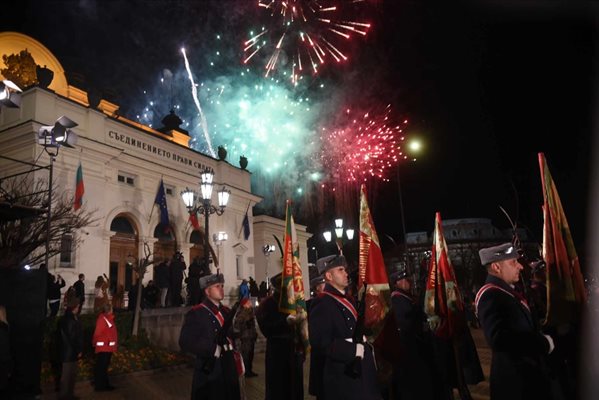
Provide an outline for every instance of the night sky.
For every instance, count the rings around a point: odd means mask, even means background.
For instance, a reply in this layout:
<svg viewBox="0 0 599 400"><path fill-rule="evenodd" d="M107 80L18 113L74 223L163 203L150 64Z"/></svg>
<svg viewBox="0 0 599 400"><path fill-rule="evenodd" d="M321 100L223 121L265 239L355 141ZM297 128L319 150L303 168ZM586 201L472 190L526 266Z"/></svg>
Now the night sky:
<svg viewBox="0 0 599 400"><path fill-rule="evenodd" d="M527 7L503 2L368 0L368 17L374 25L366 38L351 43L349 64L323 71L317 80L301 89L322 101L326 93L311 94L320 82L326 82L336 100L392 104L396 111L410 120L409 132L425 141L425 149L416 162L400 166L400 176L408 231L432 231L435 211L441 211L443 219L477 217L491 218L496 227L505 228L508 224L497 206L502 205L541 241L542 201L537 152L545 152L580 253L584 254L591 139L596 80L597 12L590 7L549 6L527 1ZM2 4L1 30L15 30L32 36L48 47L60 60L72 85L100 90L104 96L120 105L123 113L132 118L143 106L143 90L154 84L160 71L182 69L179 48L183 45L199 54L212 46L211 32L224 32L230 43L241 43L253 18L258 18L254 1L46 1L42 3L22 0ZM370 202L379 236L389 235L398 240L401 234L396 177L388 184L378 184ZM314 233L325 229L326 218L303 220ZM236 59L240 46L227 49Z"/></svg>

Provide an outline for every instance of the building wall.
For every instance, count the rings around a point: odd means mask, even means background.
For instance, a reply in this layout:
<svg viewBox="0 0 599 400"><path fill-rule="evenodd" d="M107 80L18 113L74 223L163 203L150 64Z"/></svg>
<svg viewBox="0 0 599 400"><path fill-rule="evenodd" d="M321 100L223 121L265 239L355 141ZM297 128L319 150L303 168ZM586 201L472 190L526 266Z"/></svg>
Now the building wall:
<svg viewBox="0 0 599 400"><path fill-rule="evenodd" d="M37 132L41 125L52 125L58 117L65 115L80 125L74 129L79 138L75 148L61 148L54 164L54 195L70 195L74 193L77 167L81 162L85 187L84 208L93 211L96 220L92 225L74 234L82 236L83 243L75 252L71 269L61 266L57 257L50 260L49 268L60 273L71 285L79 273L85 273L87 292L93 291L93 284L97 276L108 272L111 237L116 233L110 230L111 221L119 214L124 214L133 222L138 234L139 246L136 257L143 257L143 242L149 243L151 249L155 240L153 236L154 230L159 221L159 210L153 205L161 177L166 187L172 188L173 194L167 196L168 215L179 247L189 264L190 235L192 230L188 222L188 215L179 193L187 187L199 191L200 169L207 165L215 170L213 202L217 203L216 192L222 185L231 190L231 198L223 216L210 216L210 236L216 231L227 231L230 239L219 247L221 271L225 276L227 293L233 293L238 283L236 267L236 256L242 257L242 276L254 274L254 257L253 234L246 243L239 233L246 209L252 221L252 206L262 199L251 193L249 172L232 166L227 162L214 159L171 141L165 135L153 134L105 113L87 107L44 89L33 88L23 93L21 109L3 109L0 118L0 151L2 155L47 166L49 158L37 141ZM2 160L2 174L4 176L25 167ZM134 186L118 182L118 175L124 173L134 177ZM47 179L47 171L40 171L35 174L42 179ZM151 273L146 275L144 281L151 279ZM203 229L203 218L199 220Z"/></svg>

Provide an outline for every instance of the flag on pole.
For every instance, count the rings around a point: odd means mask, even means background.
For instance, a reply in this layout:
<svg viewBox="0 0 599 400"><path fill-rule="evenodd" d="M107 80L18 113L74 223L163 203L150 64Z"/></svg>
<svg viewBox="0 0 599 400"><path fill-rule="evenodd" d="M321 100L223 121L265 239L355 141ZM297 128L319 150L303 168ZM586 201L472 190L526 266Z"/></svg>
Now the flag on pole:
<svg viewBox="0 0 599 400"><path fill-rule="evenodd" d="M293 217L291 211L291 201L287 199L285 230L283 245L283 268L281 280L281 296L279 300L279 311L285 313L295 315L296 321L296 339L298 344L302 346L305 353L309 352L308 322L307 317L305 295L302 272L299 257L299 245Z"/></svg>
<svg viewBox="0 0 599 400"><path fill-rule="evenodd" d="M544 325L556 327L562 324L572 322L580 313L579 307L586 302L586 294L579 261L570 230L558 192L549 170L544 154L540 152L538 155L544 200L543 210L544 216L543 239L543 258L546 264L547 278L547 308Z"/></svg>
<svg viewBox="0 0 599 400"><path fill-rule="evenodd" d="M73 207L75 211L79 210L83 203L83 197L85 189L84 186L82 170L82 165L80 161L76 174L76 184L74 202Z"/></svg>
<svg viewBox="0 0 599 400"><path fill-rule="evenodd" d="M194 212L190 212L189 219L190 223L194 230L198 231L200 230L200 226L197 216L198 215Z"/></svg>
<svg viewBox="0 0 599 400"><path fill-rule="evenodd" d="M447 245L443 233L441 221L441 215L437 211L435 219L435 227L432 248L432 253L429 265L424 304L424 310L435 329L435 334L440 337L445 338L451 338L460 334L465 326L464 304L460 293L452 264L449 258Z"/></svg>
<svg viewBox="0 0 599 400"><path fill-rule="evenodd" d="M244 240L248 241L250 234L250 227L249 220L248 211L246 211L242 224L244 237Z"/></svg>
<svg viewBox="0 0 599 400"><path fill-rule="evenodd" d="M379 241L374 225L367 200L365 184L361 184L360 207L360 226L359 249L359 259L358 290L362 289L364 281L367 285L366 302L365 313L365 326L370 327L382 322L389 308L389 307L382 292L390 290L387 274Z"/></svg>
<svg viewBox="0 0 599 400"><path fill-rule="evenodd" d="M163 227L165 232L170 232L170 225L167 206L166 199L165 191L162 178L156 195L154 203L159 206L160 212L160 223Z"/></svg>

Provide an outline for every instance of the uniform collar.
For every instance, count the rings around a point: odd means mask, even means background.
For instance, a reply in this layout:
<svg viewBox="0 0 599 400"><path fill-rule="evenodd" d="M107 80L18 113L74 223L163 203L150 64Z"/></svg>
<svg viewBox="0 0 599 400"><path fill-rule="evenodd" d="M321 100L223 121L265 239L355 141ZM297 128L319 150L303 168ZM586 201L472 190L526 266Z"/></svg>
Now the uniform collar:
<svg viewBox="0 0 599 400"><path fill-rule="evenodd" d="M347 297L345 292L342 292L335 288L331 285L328 283L326 283L325 286L324 291L338 297Z"/></svg>

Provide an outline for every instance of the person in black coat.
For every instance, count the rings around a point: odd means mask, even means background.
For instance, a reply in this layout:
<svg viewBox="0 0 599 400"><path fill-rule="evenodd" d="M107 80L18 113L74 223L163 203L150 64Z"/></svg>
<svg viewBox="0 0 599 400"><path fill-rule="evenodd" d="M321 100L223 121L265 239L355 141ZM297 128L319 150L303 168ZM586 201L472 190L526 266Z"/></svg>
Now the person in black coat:
<svg viewBox="0 0 599 400"><path fill-rule="evenodd" d="M0 303L0 398L8 398L8 380L10 375L11 357L10 352L9 329L5 306Z"/></svg>
<svg viewBox="0 0 599 400"><path fill-rule="evenodd" d="M168 265L165 260L164 260L154 267L154 280L157 286L160 290L160 307L166 307L167 303L167 295L169 287L169 269Z"/></svg>
<svg viewBox="0 0 599 400"><path fill-rule="evenodd" d="M536 330L527 302L521 294L514 289L523 266L518 263L518 252L510 242L498 246L482 249L479 252L482 264L486 266L488 274L485 285L478 292L475 303L477 314L486 338L492 350L492 358L490 380L491 400L552 399L551 385L545 361L546 356L554 350L553 338Z"/></svg>
<svg viewBox="0 0 599 400"><path fill-rule="evenodd" d="M265 400L276 400L280 399L299 400L303 399L303 363L306 355L299 348L295 337L294 316L279 311L278 305L281 291L281 272L271 278L271 286L274 290L273 294L262 300L256 313L256 318L260 329L267 340L265 359Z"/></svg>
<svg viewBox="0 0 599 400"><path fill-rule="evenodd" d="M318 260L317 267L320 274L324 274L326 282L324 291L311 307L309 315L310 341L312 348L312 356L319 358L321 364L317 366L322 372L321 380L314 387L317 399L335 400L336 399L377 400L381 399L376 379L376 367L372 348L369 344L353 343L353 337L357 319L357 313L354 299L346 296L345 291L348 286L348 275L346 271L346 262L344 256L330 256ZM347 371L350 364L357 358L361 360L361 374L357 377L352 377Z"/></svg>
<svg viewBox="0 0 599 400"><path fill-rule="evenodd" d="M403 269L390 275L390 281L394 288L391 297L392 310L398 335L397 349L397 357L393 361L393 372L392 379L394 399L407 400L411 399L426 400L433 398L431 371L425 347L430 344L423 331L424 311L410 292L411 285L407 269Z"/></svg>
<svg viewBox="0 0 599 400"><path fill-rule="evenodd" d="M80 302L76 296L69 297L65 313L59 320L57 330L60 359L62 362L62 367L60 385L60 392L59 399L70 399L74 398L74 387L77 374L77 360L81 357L83 348L83 333L82 326L77 316Z"/></svg>
<svg viewBox="0 0 599 400"><path fill-rule="evenodd" d="M176 252L169 266L170 280L169 290L170 304L172 306L179 306L183 303L181 293L182 290L183 274L186 268L183 255L181 252Z"/></svg>
<svg viewBox="0 0 599 400"><path fill-rule="evenodd" d="M199 303L202 299L199 281L202 276L209 275L205 274L200 263L199 257L196 257L193 261L189 267L189 273L187 283L187 289L189 296L189 305L195 305Z"/></svg>
<svg viewBox="0 0 599 400"><path fill-rule="evenodd" d="M57 315L60 308L61 290L66 284L63 278L59 275L54 276L53 274L48 273L48 288L47 286L48 295L47 295L49 303L50 311L50 316L53 317Z"/></svg>
<svg viewBox="0 0 599 400"><path fill-rule="evenodd" d="M213 274L200 279L200 285L206 297L203 302L195 306L186 314L179 338L179 345L182 350L196 355L191 396L191 400L240 400L239 376L240 370L236 368L234 357L230 332L226 332L226 335L219 335L222 326L230 311L220 303L224 297L224 280L222 274Z"/></svg>
<svg viewBox="0 0 599 400"><path fill-rule="evenodd" d="M78 314L80 314L83 308L83 305L85 301L85 275L83 274L79 274L78 279L73 285L73 287L75 290L75 294L78 299L79 299L80 303Z"/></svg>

